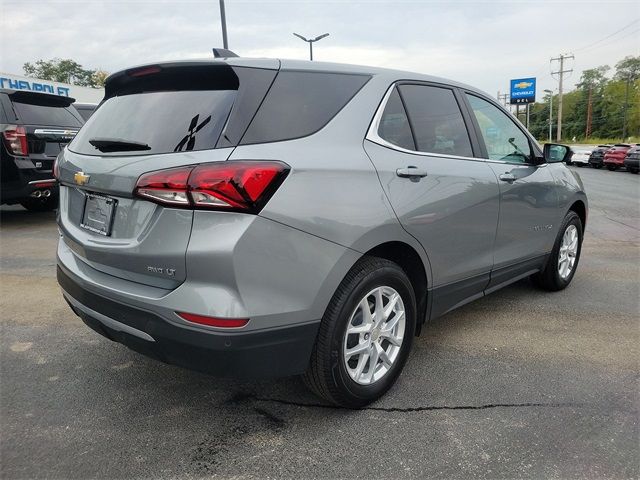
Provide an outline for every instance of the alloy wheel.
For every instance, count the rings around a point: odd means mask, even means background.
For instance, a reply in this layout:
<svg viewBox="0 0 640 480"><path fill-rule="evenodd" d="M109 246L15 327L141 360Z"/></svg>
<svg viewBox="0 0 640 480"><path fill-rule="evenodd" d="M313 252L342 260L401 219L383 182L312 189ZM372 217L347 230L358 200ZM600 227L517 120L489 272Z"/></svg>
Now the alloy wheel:
<svg viewBox="0 0 640 480"><path fill-rule="evenodd" d="M378 381L387 374L399 356L405 332L406 318L405 306L399 293L394 289L388 286L381 286L372 290L360 301L349 319L343 342L343 360L349 376L357 383L363 385L370 385Z"/></svg>

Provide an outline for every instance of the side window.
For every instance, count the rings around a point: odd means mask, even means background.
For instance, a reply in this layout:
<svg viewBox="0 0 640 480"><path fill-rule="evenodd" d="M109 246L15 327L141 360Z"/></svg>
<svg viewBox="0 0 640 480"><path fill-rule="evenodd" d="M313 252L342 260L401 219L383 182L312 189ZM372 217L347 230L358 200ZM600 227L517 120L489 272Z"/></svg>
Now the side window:
<svg viewBox="0 0 640 480"><path fill-rule="evenodd" d="M419 151L469 157L473 156L470 139L459 106L451 89L424 85L400 85L399 90L407 110L408 115L415 137L416 146Z"/></svg>
<svg viewBox="0 0 640 480"><path fill-rule="evenodd" d="M531 148L528 137L522 132L508 115L494 105L476 96L466 94L478 124L487 149L489 159L518 163L528 163L531 159Z"/></svg>
<svg viewBox="0 0 640 480"><path fill-rule="evenodd" d="M370 76L353 74L331 73L308 71L280 71L267 95L240 142L241 145L288 140L313 134L325 126L357 93L369 80Z"/></svg>
<svg viewBox="0 0 640 480"><path fill-rule="evenodd" d="M415 145L409 122L402 101L396 88L394 88L387 102L378 127L378 133L379 137L393 144L408 150L415 150Z"/></svg>

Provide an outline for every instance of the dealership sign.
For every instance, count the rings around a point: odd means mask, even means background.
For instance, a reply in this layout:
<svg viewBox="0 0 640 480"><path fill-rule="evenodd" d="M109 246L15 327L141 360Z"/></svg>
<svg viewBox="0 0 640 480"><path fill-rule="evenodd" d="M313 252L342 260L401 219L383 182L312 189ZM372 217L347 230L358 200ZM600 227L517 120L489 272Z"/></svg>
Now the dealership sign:
<svg viewBox="0 0 640 480"><path fill-rule="evenodd" d="M536 78L523 78L521 79L512 79L510 82L510 104L532 103L535 102L536 86Z"/></svg>
<svg viewBox="0 0 640 480"><path fill-rule="evenodd" d="M0 88L5 89L22 90L45 93L74 98L78 101L90 103L99 103L104 96L104 89L99 89L79 86L65 83L57 82L1 72L0 73Z"/></svg>
<svg viewBox="0 0 640 480"><path fill-rule="evenodd" d="M54 85L50 83L42 83L38 81L29 81L6 77L0 77L0 88L4 88L20 90L28 90L65 96L69 96L69 88Z"/></svg>

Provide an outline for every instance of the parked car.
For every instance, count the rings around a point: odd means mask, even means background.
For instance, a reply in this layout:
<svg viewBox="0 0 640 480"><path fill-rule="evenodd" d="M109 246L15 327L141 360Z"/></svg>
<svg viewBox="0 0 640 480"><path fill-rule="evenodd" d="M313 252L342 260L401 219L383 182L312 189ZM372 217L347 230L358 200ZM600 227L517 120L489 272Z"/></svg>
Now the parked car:
<svg viewBox="0 0 640 480"><path fill-rule="evenodd" d="M589 159L592 152L592 149L576 148L572 148L573 154L570 160L571 164L575 165L579 167L585 166L589 166Z"/></svg>
<svg viewBox="0 0 640 480"><path fill-rule="evenodd" d="M73 105L75 109L79 112L85 122L89 119L97 107L97 104L87 103L81 103L75 102Z"/></svg>
<svg viewBox="0 0 640 480"><path fill-rule="evenodd" d="M20 204L31 211L43 211L55 209L58 203L58 188L52 172L54 160L63 147L71 140L83 124L83 119L73 106L74 98L21 90L0 89L0 131L2 135L1 156L1 180L0 199L2 204Z"/></svg>
<svg viewBox="0 0 640 480"><path fill-rule="evenodd" d="M475 88L435 77L391 70L328 63L282 60L232 58L141 66L112 74L107 80L105 101L58 159L57 176L61 185L57 279L72 310L98 333L163 361L211 373L239 377L263 377L302 374L309 388L332 403L358 408L380 397L396 380L424 323L527 276L549 291L567 287L576 273L587 216L587 200L580 178L563 164L571 153L569 146L545 145L544 150L517 120L491 97Z"/></svg>
<svg viewBox="0 0 640 480"><path fill-rule="evenodd" d="M640 170L640 146L636 145L628 150L623 163L627 171L631 173L637 174Z"/></svg>
<svg viewBox="0 0 640 480"><path fill-rule="evenodd" d="M594 168L598 169L602 168L605 154L613 145L604 144L600 145L593 149L589 157L589 165Z"/></svg>
<svg viewBox="0 0 640 480"><path fill-rule="evenodd" d="M613 171L618 169L623 166L626 154L632 146L631 144L616 144L605 152L603 163L609 171Z"/></svg>

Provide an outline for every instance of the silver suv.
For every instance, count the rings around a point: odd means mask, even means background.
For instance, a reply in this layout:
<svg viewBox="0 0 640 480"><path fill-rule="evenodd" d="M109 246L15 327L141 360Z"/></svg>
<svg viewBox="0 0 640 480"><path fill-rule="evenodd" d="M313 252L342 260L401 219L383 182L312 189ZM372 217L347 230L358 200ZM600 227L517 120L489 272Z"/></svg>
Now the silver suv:
<svg viewBox="0 0 640 480"><path fill-rule="evenodd" d="M434 77L400 71L315 62L230 58L205 61L155 64L129 69L108 77L105 99L55 164L60 185L58 280L73 311L101 335L165 362L219 375L260 377L302 374L309 388L332 403L359 408L381 396L397 378L424 323L526 276L547 290L561 290L571 282L577 268L587 213L587 200L580 179L565 166L571 149L560 145L539 145L514 117L485 94L469 86Z"/></svg>

